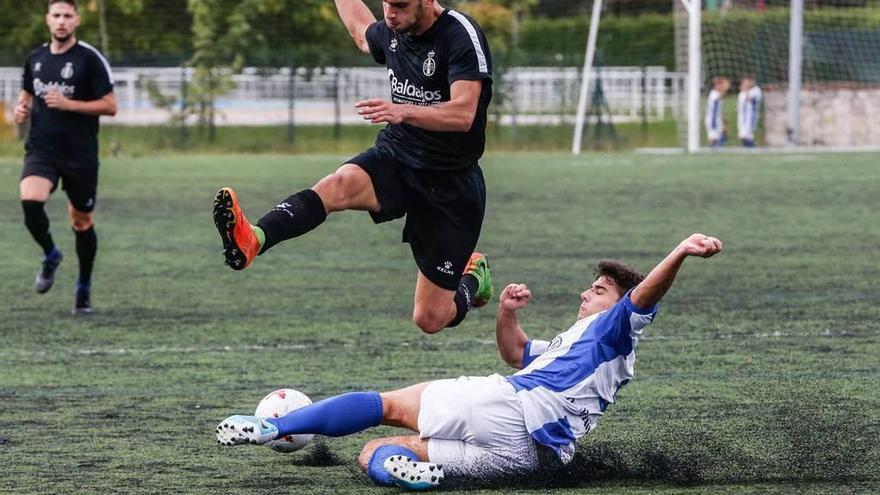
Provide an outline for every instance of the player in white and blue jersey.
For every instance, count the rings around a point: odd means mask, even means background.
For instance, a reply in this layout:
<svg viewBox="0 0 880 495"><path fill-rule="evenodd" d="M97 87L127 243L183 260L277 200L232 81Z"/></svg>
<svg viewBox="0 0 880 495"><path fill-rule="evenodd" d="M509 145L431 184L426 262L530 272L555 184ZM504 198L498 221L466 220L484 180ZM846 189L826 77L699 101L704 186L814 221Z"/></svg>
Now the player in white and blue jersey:
<svg viewBox="0 0 880 495"><path fill-rule="evenodd" d="M726 139L726 130L723 117L723 99L730 86L729 80L724 77L714 77L712 81L713 87L708 96L705 120L708 143L713 148L724 146Z"/></svg>
<svg viewBox="0 0 880 495"><path fill-rule="evenodd" d="M744 147L755 147L755 133L759 118L762 99L762 91L755 83L754 77L746 76L741 79L737 108L738 114L737 125L738 135Z"/></svg>
<svg viewBox="0 0 880 495"><path fill-rule="evenodd" d="M577 319L570 328L549 341L529 338L520 325L517 312L529 304L532 292L524 284L509 284L500 295L496 324L496 339L503 360L520 371L508 376L462 377L423 383L391 392L352 392L325 399L276 419L237 415L223 420L216 429L217 442L225 446L263 443L291 434L349 435L380 424L408 428L417 435L379 438L365 444L358 462L371 479L382 486L396 484L413 489L429 488L445 481L497 481L526 476L547 467L571 461L579 439L596 427L607 406L615 402L618 390L634 377L635 351L644 328L655 319L658 304L672 284L684 260L689 256L710 257L723 250L719 239L695 233L683 241L645 277L622 263L611 261L599 262L596 278L582 294Z"/></svg>

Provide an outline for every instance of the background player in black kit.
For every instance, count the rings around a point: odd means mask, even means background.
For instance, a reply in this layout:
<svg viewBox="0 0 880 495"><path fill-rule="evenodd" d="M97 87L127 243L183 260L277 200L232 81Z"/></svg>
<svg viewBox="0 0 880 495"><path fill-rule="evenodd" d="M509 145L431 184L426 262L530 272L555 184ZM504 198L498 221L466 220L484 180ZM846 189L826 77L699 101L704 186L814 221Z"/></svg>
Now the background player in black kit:
<svg viewBox="0 0 880 495"><path fill-rule="evenodd" d="M73 314L83 315L92 313L90 299L91 277L97 246L97 239L93 224L93 210L95 206L98 169L98 115L115 115L117 108L111 71L106 59L92 46L77 40L74 33L80 22L75 0L49 0L46 19L51 35L51 42L40 46L29 54L25 63L22 87L14 114L15 122L21 124L31 117L31 126L25 146L26 151L20 189L25 225L44 252L43 264L34 282L37 293L45 293L52 287L57 269L63 257L52 238L44 205L60 181L69 199L68 211L75 236L79 270Z"/></svg>
<svg viewBox="0 0 880 495"><path fill-rule="evenodd" d="M309 189L292 195L272 209L253 226L245 219L234 191L225 187L218 192L214 205L214 219L222 239L227 264L235 270L246 268L255 257L280 242L306 233L321 224L330 212L352 209L368 211L376 223L407 216L402 239L409 243L419 269L412 320L428 334L460 323L471 308L484 305L493 294L486 256L474 252L481 228L485 206L485 183L478 162L485 148L486 113L492 93L491 58L485 36L474 20L456 11L445 9L433 0L384 0L384 21L378 22L362 0L336 0L337 11L360 50L373 56L376 62L387 66L393 101L371 99L356 103L360 116L374 123L387 123L372 148L353 158Z"/></svg>

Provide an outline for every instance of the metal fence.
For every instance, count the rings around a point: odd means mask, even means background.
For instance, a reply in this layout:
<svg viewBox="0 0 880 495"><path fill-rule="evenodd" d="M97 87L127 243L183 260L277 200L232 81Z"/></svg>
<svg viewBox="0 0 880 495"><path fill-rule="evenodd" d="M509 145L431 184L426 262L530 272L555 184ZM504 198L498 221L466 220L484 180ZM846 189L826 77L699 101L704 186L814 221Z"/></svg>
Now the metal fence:
<svg viewBox="0 0 880 495"><path fill-rule="evenodd" d="M216 100L217 125L346 124L362 122L353 106L356 101L368 98L390 98L387 71L382 68L331 68L309 69L248 68L232 76L235 88ZM573 122L581 79L581 69L576 67L531 67L511 69L496 75L491 118L503 125L521 124L559 124ZM602 99L595 91L591 98L594 120L598 111L606 119L619 122L656 121L675 116L684 102L685 74L666 71L663 67L604 67L591 73L591 88L602 88ZM187 96L187 89L194 72L191 68L135 68L115 67L114 75L119 111L116 117L105 122L123 125L163 124L169 121L170 110L158 108L150 98L150 85L172 101L178 109ZM6 101L9 110L20 92L21 68L0 68L0 101Z"/></svg>

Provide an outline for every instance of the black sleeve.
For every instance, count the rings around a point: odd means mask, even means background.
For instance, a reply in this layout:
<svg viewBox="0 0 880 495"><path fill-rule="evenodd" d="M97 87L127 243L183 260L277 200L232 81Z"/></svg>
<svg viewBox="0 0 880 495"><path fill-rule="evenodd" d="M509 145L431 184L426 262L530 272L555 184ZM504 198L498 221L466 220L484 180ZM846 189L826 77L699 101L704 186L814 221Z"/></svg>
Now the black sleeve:
<svg viewBox="0 0 880 495"><path fill-rule="evenodd" d="M368 44L370 52L376 62L383 65L386 63L385 53L383 48L389 42L388 38L387 27L383 21L378 21L368 26L366 33L366 40Z"/></svg>
<svg viewBox="0 0 880 495"><path fill-rule="evenodd" d="M448 81L450 85L457 80L480 80L491 77L491 68L489 64L488 52L484 38L475 32L473 37L466 29L459 29L452 35L447 37L448 49Z"/></svg>
<svg viewBox="0 0 880 495"><path fill-rule="evenodd" d="M90 58L89 84L91 88L92 92L96 99L99 99L113 91L113 81L110 67L108 62L101 56L95 53Z"/></svg>
<svg viewBox="0 0 880 495"><path fill-rule="evenodd" d="M35 94L33 83L33 77L30 57L28 57L24 65L24 71L22 77L22 85L21 89L33 95Z"/></svg>

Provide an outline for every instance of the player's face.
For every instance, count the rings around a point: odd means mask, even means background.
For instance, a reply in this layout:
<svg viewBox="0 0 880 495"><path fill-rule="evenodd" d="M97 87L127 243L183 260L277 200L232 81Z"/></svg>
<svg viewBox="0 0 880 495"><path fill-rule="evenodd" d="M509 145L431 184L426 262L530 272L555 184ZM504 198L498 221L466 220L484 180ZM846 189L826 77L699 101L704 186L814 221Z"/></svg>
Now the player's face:
<svg viewBox="0 0 880 495"><path fill-rule="evenodd" d="M59 2L51 5L46 16L46 21L51 33L52 38L56 41L62 43L68 40L74 33L80 22L80 18L76 10L72 5L63 2Z"/></svg>
<svg viewBox="0 0 880 495"><path fill-rule="evenodd" d="M610 308L622 297L622 293L618 285L611 279L606 276L601 276L592 283L590 287L581 294L581 303L578 313L578 320L582 319Z"/></svg>
<svg viewBox="0 0 880 495"><path fill-rule="evenodd" d="M383 4L385 21L389 28L396 32L401 33L409 32L415 29L425 15L425 8L423 0L384 0Z"/></svg>

